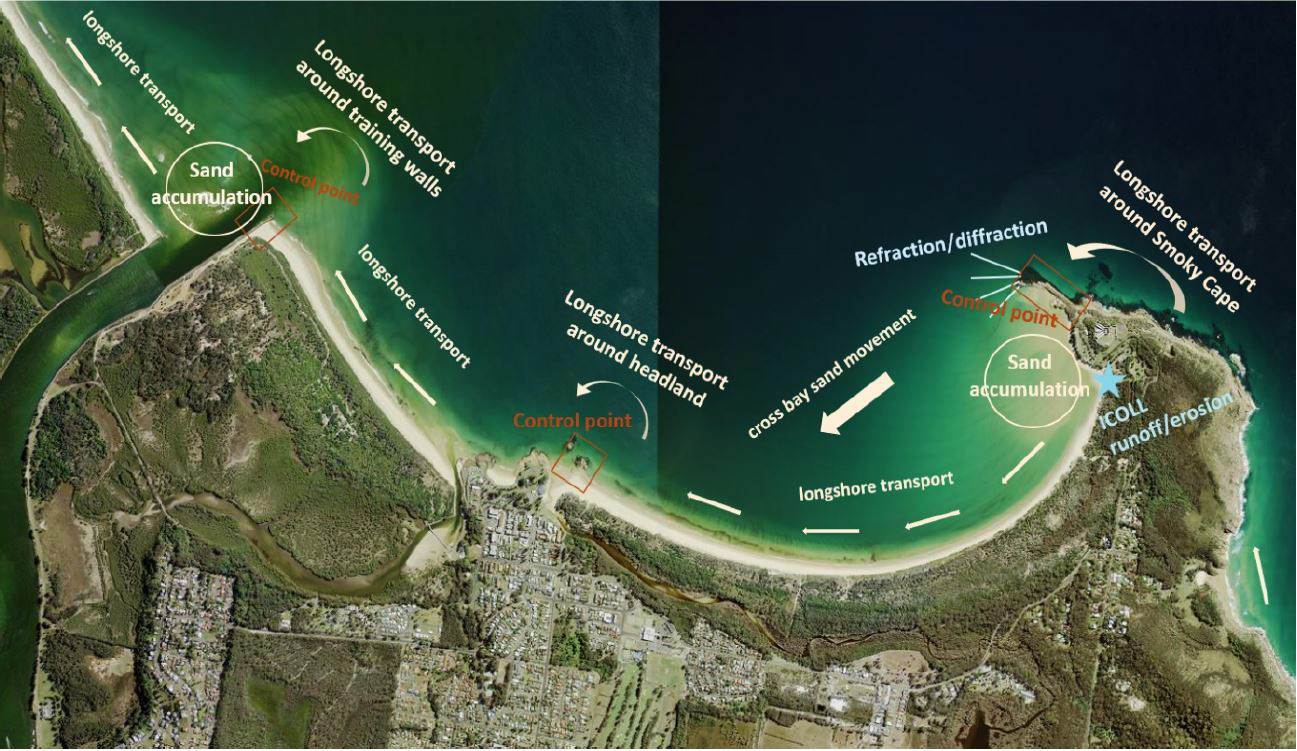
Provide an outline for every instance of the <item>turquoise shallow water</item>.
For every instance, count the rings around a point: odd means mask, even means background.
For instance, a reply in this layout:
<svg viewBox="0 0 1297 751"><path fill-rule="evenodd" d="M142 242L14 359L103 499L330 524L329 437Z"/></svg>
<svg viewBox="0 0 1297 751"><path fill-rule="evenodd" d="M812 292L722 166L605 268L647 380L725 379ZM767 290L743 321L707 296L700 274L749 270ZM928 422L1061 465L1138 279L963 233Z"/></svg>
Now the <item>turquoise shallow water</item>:
<svg viewBox="0 0 1297 751"><path fill-rule="evenodd" d="M576 382L620 380L645 400L653 427L649 442L636 430L591 433L610 456L600 482L622 481L647 504L747 542L824 557L888 556L943 542L1001 514L1044 478L1082 422L1083 409L1046 431L1014 430L966 394L995 346L1030 327L981 318L940 305L945 287L984 293L992 282L968 279L999 270L961 252L857 270L851 253L974 229L1044 219L1050 233L979 249L983 255L1015 267L1033 253L1071 274L1065 243L1103 240L1148 253L1149 245L1100 204L1096 193L1115 159L1137 154L1145 172L1261 274L1292 279L1285 228L1292 218L1290 177L1229 199L1214 192L1217 184L1250 185L1261 165L1291 162L1291 142L1249 154L1265 133L1237 132L1227 142L1207 120L1176 120L1133 106L1120 118L1071 125L1072 98L1039 96L1048 81L1065 80L1087 102L1109 101L1093 68L1059 60L1048 50L976 42L957 33L970 19L933 22L899 13L791 19L770 8L737 21L705 11L647 6L329 5L325 13L303 13L298 5L112 5L95 13L156 75L198 125L192 138L166 122L88 37L77 5L27 6L52 31L51 53L108 125L128 124L149 153L171 157L199 139L231 141L255 155L354 186L364 172L352 146L333 133L295 144L295 130L327 125L358 135L293 69L323 37L459 162L441 197L432 200L370 145L371 177L356 208L275 182L298 216L292 231L315 252L324 272L344 272L371 321L360 325L336 286L330 292L375 362L401 362L440 402L429 408L392 372L389 381L421 417L453 426L473 446L515 458L533 445L554 453L570 431L514 429L514 413L635 412L639 406L616 386L576 399ZM1210 307L1195 288L1184 325L1243 355L1260 409L1247 434L1252 467L1246 520L1229 565L1245 620L1264 627L1291 671L1293 660L1293 437L1291 293L1265 285L1238 317ZM731 377L697 409L564 336L567 325L583 321L562 303L570 288ZM153 275L111 306L68 307L71 324L15 359L11 435L22 435L33 401L62 359L93 330L141 304L212 249L179 243L146 256ZM5 585L6 661L29 671L34 595L29 549L16 527ZM907 309L917 321L757 440L746 430ZM1071 277L1106 298L1166 310L1165 284L1136 259L1104 258L1111 280L1083 266ZM473 360L460 369L364 267L355 252L367 243ZM953 472L954 487L821 502L799 502L797 488ZM961 74L935 59L912 65L904 81L878 73L919 26L968 63ZM897 384L833 437L818 432L819 418L885 370ZM1185 143L1239 143L1236 154L1202 157L1198 171L1180 170L1180 151L1128 135L1170 128ZM118 138L119 166L142 193L161 185ZM96 90L58 41L75 39L105 78ZM1009 92L1038 103L1009 117L987 80L1012 81ZM774 30L799 53L771 57L740 40L769 37ZM1272 604L1262 606L1250 554L1253 544L1263 551ZM1041 439L1047 446L1006 487L999 478ZM688 500L688 491L742 507L738 518ZM858 536L806 538L805 527L859 527ZM907 532L904 523L954 508L961 516ZM1291 103L1291 92L1243 91L1252 101ZM5 501L21 510L15 476L5 474ZM16 709L4 719L15 740L27 722ZM169 214L153 211L165 233L181 231ZM238 10L238 34L214 33ZM1021 54L1052 62L1022 72ZM1078 29L1102 39L1108 32L1078 23Z"/></svg>
<svg viewBox="0 0 1297 751"><path fill-rule="evenodd" d="M852 252L946 237L952 231L1045 219L1050 234L977 250L1010 266L1034 252L1091 292L1114 302L1147 308L1244 361L1259 410L1246 435L1251 468L1245 521L1228 564L1244 621L1264 628L1290 672L1294 661L1293 325L1293 174L1292 138L1294 101L1291 77L1273 77L1260 61L1291 56L1290 14L1276 10L1241 16L1201 7L1168 35L1165 17L1151 9L1033 8L994 16L970 7L946 8L939 18L919 10L836 7L806 14L766 5L738 19L721 9L663 8L662 104L662 326L695 347L720 348L761 396L719 410L734 412L730 423L695 420L677 404L667 426L687 448L663 458L662 483L670 499L682 479L714 480L762 501L762 513L789 528L803 511L789 500L788 484L833 466L833 475L944 458L973 469L974 495L985 499L1010 445L1024 436L984 426L985 414L957 406L940 373L958 374L980 330L950 326L938 311L918 320L941 330L916 328L886 346L873 366L886 367L899 385L863 415L872 435L827 445L812 434L820 405L779 428L783 451L751 445L741 432L770 402L903 308L927 306L942 287L991 270L963 253L854 269ZM1228 286L1244 303L1237 315L1223 310L1098 197L1101 186L1119 187L1111 168L1122 158L1261 282L1252 293ZM1169 289L1156 271L1125 253L1072 262L1068 243L1110 242L1164 263L1185 288L1188 314L1171 317ZM817 518L841 527L889 522L871 507L835 503ZM1208 108L1188 111L1169 81L1190 81ZM1271 604L1262 605L1251 549L1262 549ZM1058 54L1070 45L1103 49L1103 56ZM778 55L745 40L780 38ZM1244 47L1257 53L1244 59L1219 52ZM1224 111L1250 113L1244 120L1214 117ZM1138 50L1122 40L1141 38Z"/></svg>

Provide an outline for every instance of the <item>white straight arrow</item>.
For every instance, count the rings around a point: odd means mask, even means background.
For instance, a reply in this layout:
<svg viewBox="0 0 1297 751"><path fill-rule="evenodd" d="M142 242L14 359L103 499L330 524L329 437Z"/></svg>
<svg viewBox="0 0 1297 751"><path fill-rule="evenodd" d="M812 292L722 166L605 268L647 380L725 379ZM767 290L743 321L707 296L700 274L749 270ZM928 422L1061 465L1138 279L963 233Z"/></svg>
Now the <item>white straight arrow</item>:
<svg viewBox="0 0 1297 751"><path fill-rule="evenodd" d="M155 176L158 172L139 144L127 128L126 126L122 126L121 131L133 147L137 154L150 170Z"/></svg>
<svg viewBox="0 0 1297 751"><path fill-rule="evenodd" d="M905 527L907 531L914 528L959 515L959 509L946 513L925 518L918 521L907 523Z"/></svg>
<svg viewBox="0 0 1297 751"><path fill-rule="evenodd" d="M97 86L102 86L102 82L77 47L69 37L65 37L66 44L70 48Z"/></svg>
<svg viewBox="0 0 1297 751"><path fill-rule="evenodd" d="M1045 442L1041 441L1035 445L1033 449L1018 462L1007 474L1002 477L1002 484L1005 484L1031 459L1045 446Z"/></svg>
<svg viewBox="0 0 1297 751"><path fill-rule="evenodd" d="M403 369L399 363L394 363L394 369L422 396L430 405L435 406L436 402L420 384L416 382L412 376L408 372Z"/></svg>
<svg viewBox="0 0 1297 751"><path fill-rule="evenodd" d="M644 429L642 435L642 440L646 440L649 432L649 416L645 405L636 394L627 387L617 382L602 380L598 380L588 382L584 384L578 383L576 389L576 396L581 397L591 392L590 386L601 384L609 384L618 386L624 389L632 395L640 405L644 415Z"/></svg>
<svg viewBox="0 0 1297 751"><path fill-rule="evenodd" d="M1265 605L1269 605L1268 590L1266 584L1258 547L1253 546L1254 559L1259 579L1263 597L1263 601Z"/></svg>
<svg viewBox="0 0 1297 751"><path fill-rule="evenodd" d="M1140 254L1111 244L1095 242L1079 245L1068 244L1069 253L1072 260L1079 260L1093 257L1093 250L1114 250L1129 253L1143 259L1157 270L1171 286L1173 294L1173 309L1181 313L1185 313L1185 297L1180 287L1176 281L1167 271L1157 264Z"/></svg>
<svg viewBox="0 0 1297 751"><path fill-rule="evenodd" d="M822 413L821 432L836 435L840 435L838 428L867 406L894 385L888 373L884 372L880 376L870 383L849 399L840 407L832 413Z"/></svg>
<svg viewBox="0 0 1297 751"><path fill-rule="evenodd" d="M324 126L320 126L304 131L297 129L296 142L299 143L310 140L310 134L320 131L330 131L339 133L352 140L360 152L364 160L365 168L365 174L362 182L362 186L366 186L370 173L370 167L367 156L364 149L358 141L352 137L335 128Z"/></svg>
<svg viewBox="0 0 1297 751"><path fill-rule="evenodd" d="M741 515L741 510L720 502L700 496L692 492L687 492L687 497L692 500L700 502L714 507L735 515Z"/></svg>
<svg viewBox="0 0 1297 751"><path fill-rule="evenodd" d="M357 312L362 322L367 322L367 317L342 274L340 270L335 270L335 276L340 283L346 295Z"/></svg>

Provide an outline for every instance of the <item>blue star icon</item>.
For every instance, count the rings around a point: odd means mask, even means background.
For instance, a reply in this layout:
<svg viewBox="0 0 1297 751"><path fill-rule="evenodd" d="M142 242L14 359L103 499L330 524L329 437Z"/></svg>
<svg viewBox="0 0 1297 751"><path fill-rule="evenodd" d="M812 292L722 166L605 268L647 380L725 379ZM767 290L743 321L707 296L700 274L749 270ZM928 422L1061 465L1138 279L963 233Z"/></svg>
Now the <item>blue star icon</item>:
<svg viewBox="0 0 1297 751"><path fill-rule="evenodd" d="M1109 393L1118 397L1117 385L1125 380L1125 376L1113 373L1111 362L1105 366L1101 373L1097 373L1092 376L1100 387L1100 394Z"/></svg>

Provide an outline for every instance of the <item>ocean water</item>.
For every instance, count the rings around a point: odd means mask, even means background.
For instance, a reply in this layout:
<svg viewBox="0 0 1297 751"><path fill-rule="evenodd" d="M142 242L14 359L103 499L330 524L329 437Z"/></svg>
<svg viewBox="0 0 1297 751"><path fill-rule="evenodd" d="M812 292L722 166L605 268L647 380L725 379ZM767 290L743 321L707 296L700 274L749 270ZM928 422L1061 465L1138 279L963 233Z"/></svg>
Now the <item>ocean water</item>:
<svg viewBox="0 0 1297 751"><path fill-rule="evenodd" d="M1259 71L1271 54L1291 60L1291 8L1256 9L1247 15L1194 7L1172 38L1153 9L945 9L939 14L887 7L753 8L742 14L697 6L331 4L319 13L293 5L111 4L95 13L197 123L192 137L173 125L93 40L78 5L23 6L51 30L47 48L113 134L125 123L163 171L181 150L201 141L220 141L354 190L365 170L352 143L332 132L296 144L296 130L325 126L363 137L295 71L322 39L458 162L434 200L369 144L370 178L355 207L270 178L297 217L290 230L315 252L323 272L343 271L370 319L362 325L335 284L329 292L375 363L401 362L439 402L430 408L392 371L388 380L420 418L452 427L472 446L512 460L534 445L553 455L571 431L516 429L514 414L637 413L638 403L614 385L576 399L577 382L619 381L645 401L652 429L590 432L609 458L597 482L622 484L647 504L743 542L823 558L887 557L938 544L988 523L1040 484L1084 421L1085 403L1048 430L1013 429L968 393L992 351L1009 337L1041 329L950 309L939 300L945 288L981 295L1004 283L968 277L1010 273L960 251L857 269L851 254L1018 222L1046 221L1049 233L976 249L980 255L1016 268L1035 253L1092 293L1167 311L1166 284L1136 258L1068 261L1066 242L1108 241L1152 256L1152 247L1097 198L1118 158L1130 163L1264 281L1236 315L1211 307L1203 291L1186 284L1189 312L1179 323L1243 357L1259 410L1247 433L1251 468L1246 521L1231 556L1231 578L1246 620L1264 627L1291 671L1293 662L1293 442L1291 261L1292 78ZM71 299L4 377L6 435L22 435L43 385L78 343L208 256L219 243L189 242L169 212L151 210L171 238L103 281L104 296ZM569 324L591 325L562 302L570 289L730 378L697 408L566 336ZM30 672L36 594L25 528L14 526L3 571L5 667ZM758 439L747 430L908 309L917 320ZM461 369L367 270L356 252L366 244L473 361ZM821 502L798 501L798 488L948 473L954 486ZM819 432L819 419L885 370L896 384L832 437ZM117 163L141 194L162 186L119 136ZM10 682L2 723L14 743L28 733L19 682ZM20 515L17 438L0 456L5 502ZM1265 559L1271 604L1262 606L1249 552L1255 544ZM74 39L105 82L94 88L61 41ZM1006 486L998 480L1040 440L1046 445ZM807 536L803 527L859 527L858 536ZM689 492L740 507L740 518L688 499ZM908 531L905 523L957 508L960 516ZM1124 52L1115 15L1145 47ZM1258 53L1247 58L1222 54L1243 44ZM1078 47L1102 49L1103 55L1060 54ZM1189 106L1185 87L1213 108Z"/></svg>
<svg viewBox="0 0 1297 751"><path fill-rule="evenodd" d="M995 268L957 252L857 269L852 253L947 237L953 231L1044 219L1049 234L977 249L979 254L1015 267L1033 252L1092 294L1113 302L1145 307L1244 361L1258 410L1246 434L1250 468L1244 526L1233 542L1229 573L1245 622L1264 628L1290 673L1294 662L1293 293L1293 76L1268 67L1292 58L1291 7L1240 14L1195 5L1177 14L1173 32L1159 9L1121 7L941 8L760 6L738 17L722 8L670 5L662 10L661 318L663 329L685 349L705 352L735 375L735 391L708 405L706 420L672 400L663 402L664 445L660 481L667 504L688 484L707 497L741 499L763 515L724 526L733 535L748 527L790 543L802 526L862 527L862 536L816 543L873 552L863 528L922 517L954 499L989 518L1008 503L995 481L1038 437L1056 451L1063 436L1026 436L966 407L953 385L968 380L968 357L1011 334L1013 326L962 319L935 301L944 287L986 291L968 276L997 273ZM1112 168L1122 159L1261 282L1251 294L1226 284L1244 302L1238 314L1219 308L1099 197L1101 186L1119 187ZM910 306L919 321L867 360L868 368L754 442L743 433L778 397L787 395ZM923 468L954 469L963 486L952 500L929 495L863 502L797 503L794 485ZM898 384L833 438L815 433L822 406L834 407L883 368ZM1170 290L1155 270L1127 254L1099 254L1094 261L1070 261L1066 243L1110 242L1161 262L1183 284L1187 314L1172 315ZM1263 606L1251 547L1260 547L1271 599ZM934 536L957 527L945 521L919 529ZM923 543L925 537L892 534L890 544ZM703 524L728 522L699 511Z"/></svg>

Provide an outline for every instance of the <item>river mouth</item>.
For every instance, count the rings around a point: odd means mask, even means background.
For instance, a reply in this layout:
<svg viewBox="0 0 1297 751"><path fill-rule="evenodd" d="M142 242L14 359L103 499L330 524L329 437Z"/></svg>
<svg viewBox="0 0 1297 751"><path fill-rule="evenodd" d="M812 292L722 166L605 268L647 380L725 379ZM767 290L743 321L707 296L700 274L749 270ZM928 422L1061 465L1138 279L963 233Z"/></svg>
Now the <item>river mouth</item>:
<svg viewBox="0 0 1297 751"><path fill-rule="evenodd" d="M400 572L407 560L429 530L425 528L419 531L413 540L400 555L369 574L330 579L323 578L308 569L278 543L264 526L258 524L236 505L209 493L179 495L167 504L168 509L191 504L236 522L238 531L255 549L264 562L299 588L317 594L352 597L368 597L383 591Z"/></svg>

